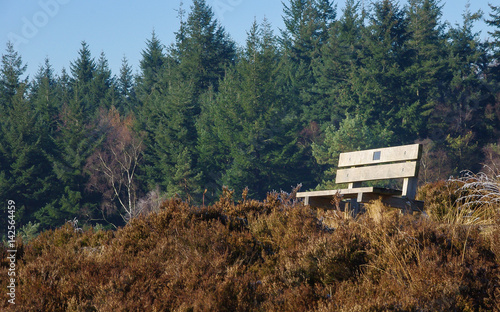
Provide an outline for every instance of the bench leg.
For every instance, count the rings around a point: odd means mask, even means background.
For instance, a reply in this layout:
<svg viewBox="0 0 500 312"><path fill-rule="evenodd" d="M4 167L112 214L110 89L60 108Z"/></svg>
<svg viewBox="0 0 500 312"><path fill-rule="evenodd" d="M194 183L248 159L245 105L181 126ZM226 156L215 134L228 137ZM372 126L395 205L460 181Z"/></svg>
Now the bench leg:
<svg viewBox="0 0 500 312"><path fill-rule="evenodd" d="M348 201L350 202L349 208L349 212L352 217L355 218L359 212L359 203L357 200L357 198L352 198Z"/></svg>
<svg viewBox="0 0 500 312"><path fill-rule="evenodd" d="M413 215L413 205L411 201L407 200L406 202L405 209L402 210L404 215L410 214L408 215Z"/></svg>

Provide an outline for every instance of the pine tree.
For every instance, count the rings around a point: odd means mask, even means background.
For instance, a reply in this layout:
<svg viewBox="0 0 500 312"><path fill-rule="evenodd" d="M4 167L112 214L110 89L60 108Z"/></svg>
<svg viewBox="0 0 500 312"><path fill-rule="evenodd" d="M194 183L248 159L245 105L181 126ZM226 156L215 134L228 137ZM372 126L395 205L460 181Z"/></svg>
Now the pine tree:
<svg viewBox="0 0 500 312"><path fill-rule="evenodd" d="M166 62L166 57L163 52L164 46L157 37L155 32L153 30L152 37L146 41L146 49L142 51L142 57L140 64L141 73L137 79L137 94L138 98L142 103L146 102L148 97L156 87L161 76Z"/></svg>
<svg viewBox="0 0 500 312"><path fill-rule="evenodd" d="M500 83L500 6L496 6L491 4L488 5L492 11L489 15L490 19L487 19L486 22L491 28L492 26L494 30L488 33L492 38L493 41L490 44L490 48L492 55L492 62L490 71L496 81Z"/></svg>
<svg viewBox="0 0 500 312"><path fill-rule="evenodd" d="M196 162L195 155L196 136L194 110L193 86L183 83L182 79L165 75L150 96L149 101L140 109L143 117L142 129L146 133L145 142L146 146L145 155L145 170L142 179L146 181L150 188L160 186L161 190L172 196L176 194L184 198L200 194L199 183L195 182L199 179L199 173L195 167Z"/></svg>
<svg viewBox="0 0 500 312"><path fill-rule="evenodd" d="M225 30L214 17L212 9L206 4L205 0L194 0L186 22L181 21L181 25L179 30L176 34L176 41L174 46L170 50L169 56L179 67L182 79L187 83L193 85L196 97L211 87L217 90L218 82L224 75L226 67L234 63L235 53L235 44L229 37Z"/></svg>
<svg viewBox="0 0 500 312"><path fill-rule="evenodd" d="M442 13L442 7L440 0L410 0L407 10L408 20L409 18L408 30L410 34L408 45L410 52L411 65L406 71L405 80L409 82L407 96L410 103L414 103L414 107L415 117L422 117L421 122L415 125L419 126L418 132L420 137L429 137L433 138L440 134L435 133L436 126L428 120L441 96L440 91L446 89L451 76L446 66L446 46L444 30L445 25L440 20Z"/></svg>
<svg viewBox="0 0 500 312"><path fill-rule="evenodd" d="M21 77L27 69L27 65L23 65L21 56L15 51L12 43L8 41L6 48L6 53L2 55L2 67L0 71L0 102L1 106L0 109L4 109L9 106L12 99L16 94L21 84L27 84L27 79L22 81Z"/></svg>
<svg viewBox="0 0 500 312"><path fill-rule="evenodd" d="M297 159L301 156L294 137L295 132L288 132L298 120L288 118L287 106L279 92L281 88L277 75L279 55L269 24L264 22L259 28L255 22L249 33L245 50L239 57L239 62L233 70L229 70L220 85L218 93L205 99L198 125L200 158L201 165L208 170L205 181L210 194L218 191L210 188L214 186L220 190L225 185L240 192L248 186L250 195L262 198L271 189L290 187L290 181L298 181L298 171L290 169L298 164Z"/></svg>
<svg viewBox="0 0 500 312"><path fill-rule="evenodd" d="M419 122L411 117L412 103L408 101L405 92L405 82L403 75L407 62L408 56L406 46L408 40L407 33L407 24L404 11L400 9L397 3L391 0L384 0L374 4L369 26L365 30L363 36L363 45L360 57L361 66L353 69L353 73L350 79L352 91L356 94L354 100L357 105L358 114L363 114L369 124L379 123L395 132L409 135L405 138L399 138L400 141L414 140L416 136L415 130L410 127Z"/></svg>
<svg viewBox="0 0 500 312"><path fill-rule="evenodd" d="M318 95L316 103L314 103L309 107L311 119L321 124L328 124L332 123L338 125L342 119L346 116L346 112L355 110L356 105L353 96L353 92L350 92L350 80L357 68L361 66L362 35L364 31L364 16L359 1L351 0L347 0L342 15L339 20L331 28L328 40L322 48L321 54L321 58L313 64L313 70L316 81L314 88Z"/></svg>
<svg viewBox="0 0 500 312"><path fill-rule="evenodd" d="M313 66L319 62L321 54L321 48L325 45L328 40L329 32L334 23L336 16L336 10L331 1L327 0L315 1L317 0L291 0L289 5L284 4L284 16L285 30L282 30L281 37L281 42L283 50L283 74L289 86L287 92L290 96L289 100L302 117L303 124L309 123L309 121L318 119L316 113L321 109L316 108L318 101L317 91L315 88L316 78L313 74Z"/></svg>
<svg viewBox="0 0 500 312"><path fill-rule="evenodd" d="M118 104L117 107L122 115L127 114L137 109L135 86L134 78L132 72L132 67L130 66L126 57L123 57L119 76L117 82L117 89L119 96Z"/></svg>
<svg viewBox="0 0 500 312"><path fill-rule="evenodd" d="M71 109L75 111L81 111L81 117L88 123L97 111L97 106L95 94L93 91L93 83L96 72L96 66L95 61L92 57L88 46L86 42L82 42L82 46L78 53L79 53L79 57L76 61L72 62L70 67L72 76L71 80L72 98L70 104Z"/></svg>
<svg viewBox="0 0 500 312"><path fill-rule="evenodd" d="M22 80L21 77L26 67L22 64L22 60L12 48L8 46L7 53L2 59L2 75L1 80L4 87L2 91L2 99L6 105L3 106L0 127L0 199L11 199L18 203L16 211L17 220L20 224L35 220L37 211L44 206L50 204L54 197L52 192L54 184L52 171L48 156L51 152L50 127L50 119L42 114L48 103L47 99L43 108L34 100L30 101L27 80ZM42 92L43 86L37 91ZM44 95L49 96L50 91Z"/></svg>
<svg viewBox="0 0 500 312"><path fill-rule="evenodd" d="M118 96L114 79L110 70L108 61L104 53L102 52L97 62L93 79L92 80L92 94L93 102L98 105L99 108L109 109L116 104Z"/></svg>

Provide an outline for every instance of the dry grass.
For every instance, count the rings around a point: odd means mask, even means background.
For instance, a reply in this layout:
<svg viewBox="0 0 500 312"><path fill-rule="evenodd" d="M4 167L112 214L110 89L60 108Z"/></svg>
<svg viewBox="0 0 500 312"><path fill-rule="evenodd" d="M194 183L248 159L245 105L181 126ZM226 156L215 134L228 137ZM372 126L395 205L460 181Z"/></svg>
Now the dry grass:
<svg viewBox="0 0 500 312"><path fill-rule="evenodd" d="M432 210L428 217L403 215L376 202L366 206L366 214L353 219L336 211L317 211L296 202L292 194L272 193L262 202L244 198L235 203L231 192L227 189L218 203L207 207L194 207L178 200L166 200L158 212L135 219L127 226L116 231L76 231L69 225L53 231L44 232L28 244L19 246L17 300L16 308L8 304L5 292L0 293L0 310L5 311L92 311L416 311L491 311L500 306L500 223L495 223L485 235L478 223L448 222L449 209L457 209L455 198L447 199L442 190L449 190L456 198L460 198L448 182L425 187L422 195L437 194L436 198L428 198ZM0 276L7 276L6 250L2 249ZM0 286L6 290L6 280L1 278Z"/></svg>

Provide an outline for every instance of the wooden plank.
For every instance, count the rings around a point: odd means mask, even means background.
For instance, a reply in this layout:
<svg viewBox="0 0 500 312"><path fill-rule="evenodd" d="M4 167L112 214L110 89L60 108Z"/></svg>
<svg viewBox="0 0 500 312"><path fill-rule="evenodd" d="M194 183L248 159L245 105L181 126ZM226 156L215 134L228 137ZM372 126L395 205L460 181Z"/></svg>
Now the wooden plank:
<svg viewBox="0 0 500 312"><path fill-rule="evenodd" d="M337 192L341 195L348 195L362 193L372 193L390 195L401 195L402 191L398 190L384 188L372 187L359 187L361 188L346 189L330 190L316 191L302 192L298 192L296 195L297 198L314 197L325 197L329 196L333 197Z"/></svg>
<svg viewBox="0 0 500 312"><path fill-rule="evenodd" d="M350 192L354 189L340 189L338 190L328 190L316 191L302 192L298 192L296 195L297 198L311 197L324 196L333 196L337 194L338 193L342 195ZM352 191L353 192L357 193L361 190L363 192L369 192L373 191L373 187L365 187L356 189L358 191Z"/></svg>
<svg viewBox="0 0 500 312"><path fill-rule="evenodd" d="M361 196L361 201L359 202L366 203L375 200L381 199L382 203L390 207L415 211L422 211L424 206L424 201L413 200L403 197L389 197L383 196L381 197L376 194L370 193L363 193Z"/></svg>
<svg viewBox="0 0 500 312"><path fill-rule="evenodd" d="M385 163L391 162L404 161L419 160L420 158L422 149L421 144L413 144L409 145L383 148L341 153L339 157L339 168L344 167L348 167L366 165Z"/></svg>
<svg viewBox="0 0 500 312"><path fill-rule="evenodd" d="M330 197L311 197L310 196L308 205L312 207L314 207L326 209L334 209L336 208L334 204L332 202L332 198ZM339 204L341 210L343 210L345 206L345 202L341 201Z"/></svg>
<svg viewBox="0 0 500 312"><path fill-rule="evenodd" d="M416 161L411 161L413 162L398 163L364 167L360 167L344 169L337 169L336 182L337 184L344 183L381 180L388 179L407 178L416 177L418 166Z"/></svg>
<svg viewBox="0 0 500 312"><path fill-rule="evenodd" d="M381 199L382 203L388 206L405 210L419 211L423 211L424 205L424 201L413 200L403 197L397 197L374 193L361 193L354 196L356 197L346 198L348 203L352 204L351 199L358 203L368 203L371 201ZM327 209L331 209L335 208L332 202L332 196L314 196L312 197L306 197L307 201L306 205L310 205L312 207L322 208ZM345 207L346 201L342 201L340 204L342 210Z"/></svg>

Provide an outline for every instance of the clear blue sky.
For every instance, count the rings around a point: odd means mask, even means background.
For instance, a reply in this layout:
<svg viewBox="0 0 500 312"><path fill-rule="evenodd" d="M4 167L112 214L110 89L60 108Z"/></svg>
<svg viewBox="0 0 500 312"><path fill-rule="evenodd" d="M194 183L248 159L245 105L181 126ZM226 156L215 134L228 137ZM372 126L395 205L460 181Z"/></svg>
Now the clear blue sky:
<svg viewBox="0 0 500 312"><path fill-rule="evenodd" d="M0 54L4 54L6 45L10 39L28 67L27 73L32 77L47 56L58 75L63 67L69 70L70 63L77 58L82 40L88 43L94 57L98 58L101 52L105 53L114 75L118 75L123 55L127 58L134 71L138 71L141 52L145 47L145 41L150 38L153 28L163 44L168 45L174 42L174 33L180 28L177 16L180 0L148 0L144 1L114 0L0 0ZM211 5L216 17L235 41L240 45L244 44L247 32L255 18L259 23L265 17L270 21L277 35L283 26L282 16L283 9L281 0L207 0L207 4ZM461 23L467 0L444 0L443 19L453 24ZM469 8L473 12L481 9L489 19L490 10L488 4L491 0L472 0ZM487 38L487 29L484 23L478 23L476 31L482 31L482 38ZM337 0L337 11L340 16L345 0ZM185 12L189 12L192 0L183 0ZM372 1L365 0L366 5ZM401 5L407 2L402 0Z"/></svg>

